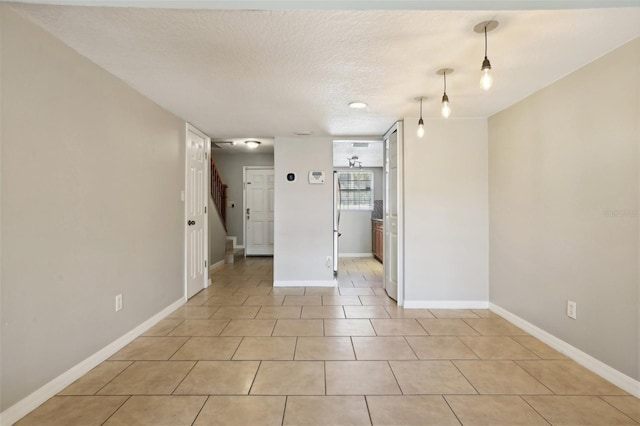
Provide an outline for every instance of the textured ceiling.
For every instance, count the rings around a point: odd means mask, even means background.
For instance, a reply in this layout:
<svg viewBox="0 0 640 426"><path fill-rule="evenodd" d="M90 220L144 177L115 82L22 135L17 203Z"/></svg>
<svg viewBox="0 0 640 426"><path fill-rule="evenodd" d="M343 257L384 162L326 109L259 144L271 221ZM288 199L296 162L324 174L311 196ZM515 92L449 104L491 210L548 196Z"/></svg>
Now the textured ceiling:
<svg viewBox="0 0 640 426"><path fill-rule="evenodd" d="M419 114L415 96L425 95L424 117L438 117L443 80L434 72L445 66L456 70L447 80L453 118L488 117L599 57L640 34L640 7L613 9L478 11L407 10L401 11L297 10L192 10L12 4L21 13L152 100L216 138L290 136L296 132L313 132L314 136L382 135L397 119ZM483 57L483 36L472 31L478 22L490 19L499 20L500 26L489 34L489 57L494 69L495 86L488 94L479 88L479 70ZM357 99L369 104L366 110L351 110L346 104Z"/></svg>

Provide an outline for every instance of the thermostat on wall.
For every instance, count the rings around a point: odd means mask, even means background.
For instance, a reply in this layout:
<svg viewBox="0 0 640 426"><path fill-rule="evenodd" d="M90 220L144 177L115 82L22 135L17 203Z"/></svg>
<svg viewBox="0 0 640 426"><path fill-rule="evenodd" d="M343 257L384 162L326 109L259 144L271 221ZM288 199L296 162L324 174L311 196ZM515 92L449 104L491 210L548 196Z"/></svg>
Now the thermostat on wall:
<svg viewBox="0 0 640 426"><path fill-rule="evenodd" d="M324 171L309 171L309 183L312 184L323 184L325 181L325 175Z"/></svg>

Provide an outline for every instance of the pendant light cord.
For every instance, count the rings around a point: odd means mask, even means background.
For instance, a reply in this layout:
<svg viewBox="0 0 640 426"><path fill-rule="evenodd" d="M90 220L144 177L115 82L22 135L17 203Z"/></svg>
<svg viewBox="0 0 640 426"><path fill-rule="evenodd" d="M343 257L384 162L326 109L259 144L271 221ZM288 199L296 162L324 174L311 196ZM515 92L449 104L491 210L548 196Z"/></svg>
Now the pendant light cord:
<svg viewBox="0 0 640 426"><path fill-rule="evenodd" d="M446 94L446 71L443 72L444 84L444 94Z"/></svg>
<svg viewBox="0 0 640 426"><path fill-rule="evenodd" d="M485 46L485 58L487 58L487 27L485 24L484 30Z"/></svg>
<svg viewBox="0 0 640 426"><path fill-rule="evenodd" d="M421 96L420 101L420 118L422 118L422 111L423 103L423 99Z"/></svg>

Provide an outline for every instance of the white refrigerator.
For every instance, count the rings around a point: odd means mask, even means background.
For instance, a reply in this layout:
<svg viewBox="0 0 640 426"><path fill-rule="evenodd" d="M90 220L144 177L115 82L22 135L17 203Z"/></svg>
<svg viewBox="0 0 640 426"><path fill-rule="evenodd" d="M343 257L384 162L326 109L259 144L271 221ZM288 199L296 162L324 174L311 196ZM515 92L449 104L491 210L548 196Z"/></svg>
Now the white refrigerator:
<svg viewBox="0 0 640 426"><path fill-rule="evenodd" d="M341 193L340 183L338 177L338 172L334 170L333 175L334 192L334 196L333 229L333 265L334 277L338 277L338 260L339 256L338 254L339 242L340 232L339 234L340 214L340 207Z"/></svg>

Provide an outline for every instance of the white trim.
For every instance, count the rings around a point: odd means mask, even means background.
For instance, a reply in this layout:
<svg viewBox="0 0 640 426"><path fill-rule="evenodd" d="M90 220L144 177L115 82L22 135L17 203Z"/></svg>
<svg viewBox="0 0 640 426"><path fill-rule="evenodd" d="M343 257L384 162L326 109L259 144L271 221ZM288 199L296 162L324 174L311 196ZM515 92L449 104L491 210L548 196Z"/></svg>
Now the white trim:
<svg viewBox="0 0 640 426"><path fill-rule="evenodd" d="M339 258L366 258L373 257L373 253L339 253Z"/></svg>
<svg viewBox="0 0 640 426"><path fill-rule="evenodd" d="M489 302L480 300L437 300L433 301L425 300L406 300L405 298L403 306L406 309L489 309Z"/></svg>
<svg viewBox="0 0 640 426"><path fill-rule="evenodd" d="M225 260L223 259L209 266L209 272L211 272L221 267L225 264Z"/></svg>
<svg viewBox="0 0 640 426"><path fill-rule="evenodd" d="M181 298L164 309L103 348L44 385L32 393L5 410L4 412L0 413L0 426L9 426L25 416L47 400L52 397L114 354L181 306L185 303L185 299Z"/></svg>
<svg viewBox="0 0 640 426"><path fill-rule="evenodd" d="M234 250L240 248L244 249L244 255L245 259L248 255L245 248L246 242L246 236L247 234L246 229L247 225L246 220L246 208L247 200L246 202L247 176L247 170L273 170L275 175L275 165L267 166L243 166L243 185L242 208L243 226L242 228L244 245L240 246L236 246L237 241L234 241ZM275 253L272 252L270 253L261 254L257 253L253 253L249 256L271 256Z"/></svg>
<svg viewBox="0 0 640 426"><path fill-rule="evenodd" d="M489 309L543 342L572 359L589 370L640 399L640 381L634 379L606 364L577 348L505 309L493 303L489 303Z"/></svg>
<svg viewBox="0 0 640 426"><path fill-rule="evenodd" d="M274 281L273 287L337 287L337 280L313 281L305 281L283 280L278 281Z"/></svg>

